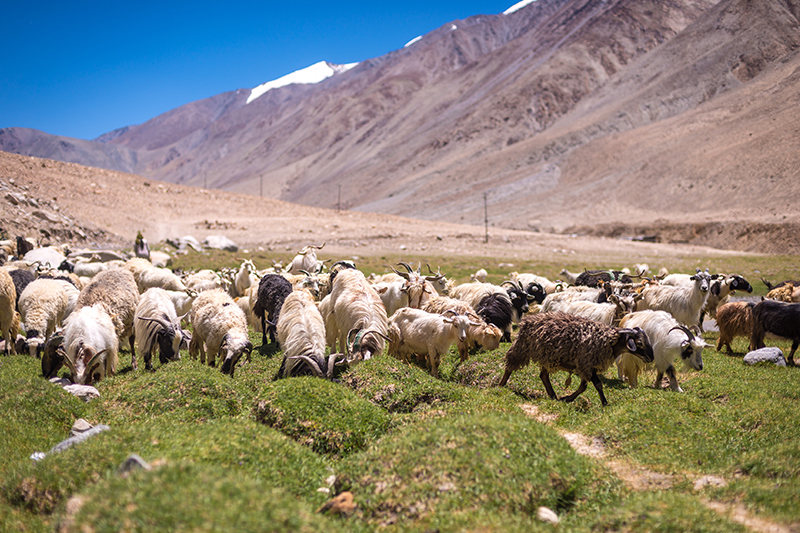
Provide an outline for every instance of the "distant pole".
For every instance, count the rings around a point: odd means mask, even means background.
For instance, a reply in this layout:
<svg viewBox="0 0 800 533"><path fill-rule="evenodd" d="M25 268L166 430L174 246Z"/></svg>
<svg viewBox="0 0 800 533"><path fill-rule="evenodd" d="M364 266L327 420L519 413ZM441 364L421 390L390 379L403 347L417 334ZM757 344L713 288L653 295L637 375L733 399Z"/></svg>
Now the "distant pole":
<svg viewBox="0 0 800 533"><path fill-rule="evenodd" d="M207 176L204 176L204 189L207 189Z"/></svg>
<svg viewBox="0 0 800 533"><path fill-rule="evenodd" d="M487 198L487 194L485 191L484 196L484 200L485 222L485 243L489 244L488 243L488 209Z"/></svg>
<svg viewBox="0 0 800 533"><path fill-rule="evenodd" d="M263 175L261 175L260 180L260 197L263 197Z"/></svg>
<svg viewBox="0 0 800 533"><path fill-rule="evenodd" d="M338 191L337 208L337 212L340 212L341 208L341 185L338 185Z"/></svg>

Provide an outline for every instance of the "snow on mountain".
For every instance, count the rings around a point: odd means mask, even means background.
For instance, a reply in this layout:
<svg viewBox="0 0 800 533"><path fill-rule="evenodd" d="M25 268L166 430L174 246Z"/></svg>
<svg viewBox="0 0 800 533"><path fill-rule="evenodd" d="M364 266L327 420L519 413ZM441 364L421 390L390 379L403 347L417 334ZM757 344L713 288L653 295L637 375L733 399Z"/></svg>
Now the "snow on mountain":
<svg viewBox="0 0 800 533"><path fill-rule="evenodd" d="M274 80L262 84L251 90L251 93L246 101L247 105L270 90L292 84L315 84L320 82L335 74L344 72L356 66L358 62L341 65L329 63L325 61L321 61L308 67L291 73Z"/></svg>
<svg viewBox="0 0 800 533"><path fill-rule="evenodd" d="M528 5L532 3L537 0L523 0L513 5L509 8L503 12L503 15L508 15L523 8Z"/></svg>
<svg viewBox="0 0 800 533"><path fill-rule="evenodd" d="M402 47L405 48L406 48L412 45L422 39L422 36L417 36L408 42Z"/></svg>

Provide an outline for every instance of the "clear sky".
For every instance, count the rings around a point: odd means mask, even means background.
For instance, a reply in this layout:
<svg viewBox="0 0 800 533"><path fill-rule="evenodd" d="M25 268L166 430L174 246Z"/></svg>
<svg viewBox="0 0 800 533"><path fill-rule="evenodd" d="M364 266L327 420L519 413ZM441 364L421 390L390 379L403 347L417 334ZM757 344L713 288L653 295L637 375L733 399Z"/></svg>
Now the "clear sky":
<svg viewBox="0 0 800 533"><path fill-rule="evenodd" d="M5 51L0 58L0 127L25 127L65 136L90 139L117 128L140 123L183 104L239 88L251 88L322 60L342 64L373 58L402 47L406 42L454 20L481 14L500 14L517 0L450 0L387 2L196 1L192 2L27 1L17 0L3 3L0 30Z"/></svg>

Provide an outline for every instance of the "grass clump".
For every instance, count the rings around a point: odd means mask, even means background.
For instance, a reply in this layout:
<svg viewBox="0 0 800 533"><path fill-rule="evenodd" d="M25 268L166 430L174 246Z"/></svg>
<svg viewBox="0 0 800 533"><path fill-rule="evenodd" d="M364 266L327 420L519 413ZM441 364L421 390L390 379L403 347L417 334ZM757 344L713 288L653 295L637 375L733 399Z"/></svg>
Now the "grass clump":
<svg viewBox="0 0 800 533"><path fill-rule="evenodd" d="M309 505L263 481L245 476L231 476L222 469L190 463L171 463L151 470L136 472L127 477L114 476L102 481L81 494L75 505L79 510L65 519L62 530L80 532L89 529L98 533L123 531L170 532L176 531L217 532L333 532L341 530L336 522L315 513Z"/></svg>
<svg viewBox="0 0 800 533"><path fill-rule="evenodd" d="M577 455L557 433L521 414L507 413L461 414L437 420L436 425L422 422L406 426L396 433L382 439L366 451L347 458L342 465L342 474L336 488L352 491L360 503L362 518L371 524L395 524L405 526L445 527L452 513L516 514L533 518L539 506L546 506L560 513L568 513L592 499L603 498L619 489L619 484L610 478L599 479L589 460Z"/></svg>
<svg viewBox="0 0 800 533"><path fill-rule="evenodd" d="M359 397L341 385L317 378L299 377L277 381L266 385L254 402L253 415L257 421L277 429L288 436L308 446L318 453L335 456L341 456L362 449L387 431L391 425L391 417L381 408Z"/></svg>

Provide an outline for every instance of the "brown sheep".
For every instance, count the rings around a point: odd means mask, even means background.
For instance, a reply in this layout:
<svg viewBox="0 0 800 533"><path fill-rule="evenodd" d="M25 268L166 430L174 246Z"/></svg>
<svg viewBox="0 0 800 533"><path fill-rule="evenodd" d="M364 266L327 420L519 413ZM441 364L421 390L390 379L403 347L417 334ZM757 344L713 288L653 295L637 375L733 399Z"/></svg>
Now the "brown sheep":
<svg viewBox="0 0 800 533"><path fill-rule="evenodd" d="M609 368L620 355L626 351L638 356L647 363L654 361L654 352L644 331L639 328L618 328L562 312L553 312L528 316L521 321L518 335L506 355L506 369L499 386L505 385L512 372L527 365L531 361L537 362L541 367L540 377L550 398L568 402L574 401L585 389L589 380L594 384L603 406L608 405L598 374ZM560 370L576 374L582 379L578 389L570 395L562 398L557 397L550 382L549 373Z"/></svg>
<svg viewBox="0 0 800 533"><path fill-rule="evenodd" d="M719 307L716 312L716 320L719 330L719 339L716 349L718 353L724 345L726 346L728 355L733 355L733 351L730 344L733 339L738 336L743 336L749 339L751 336L753 328L753 320L752 311L754 304L742 301L727 303Z"/></svg>

